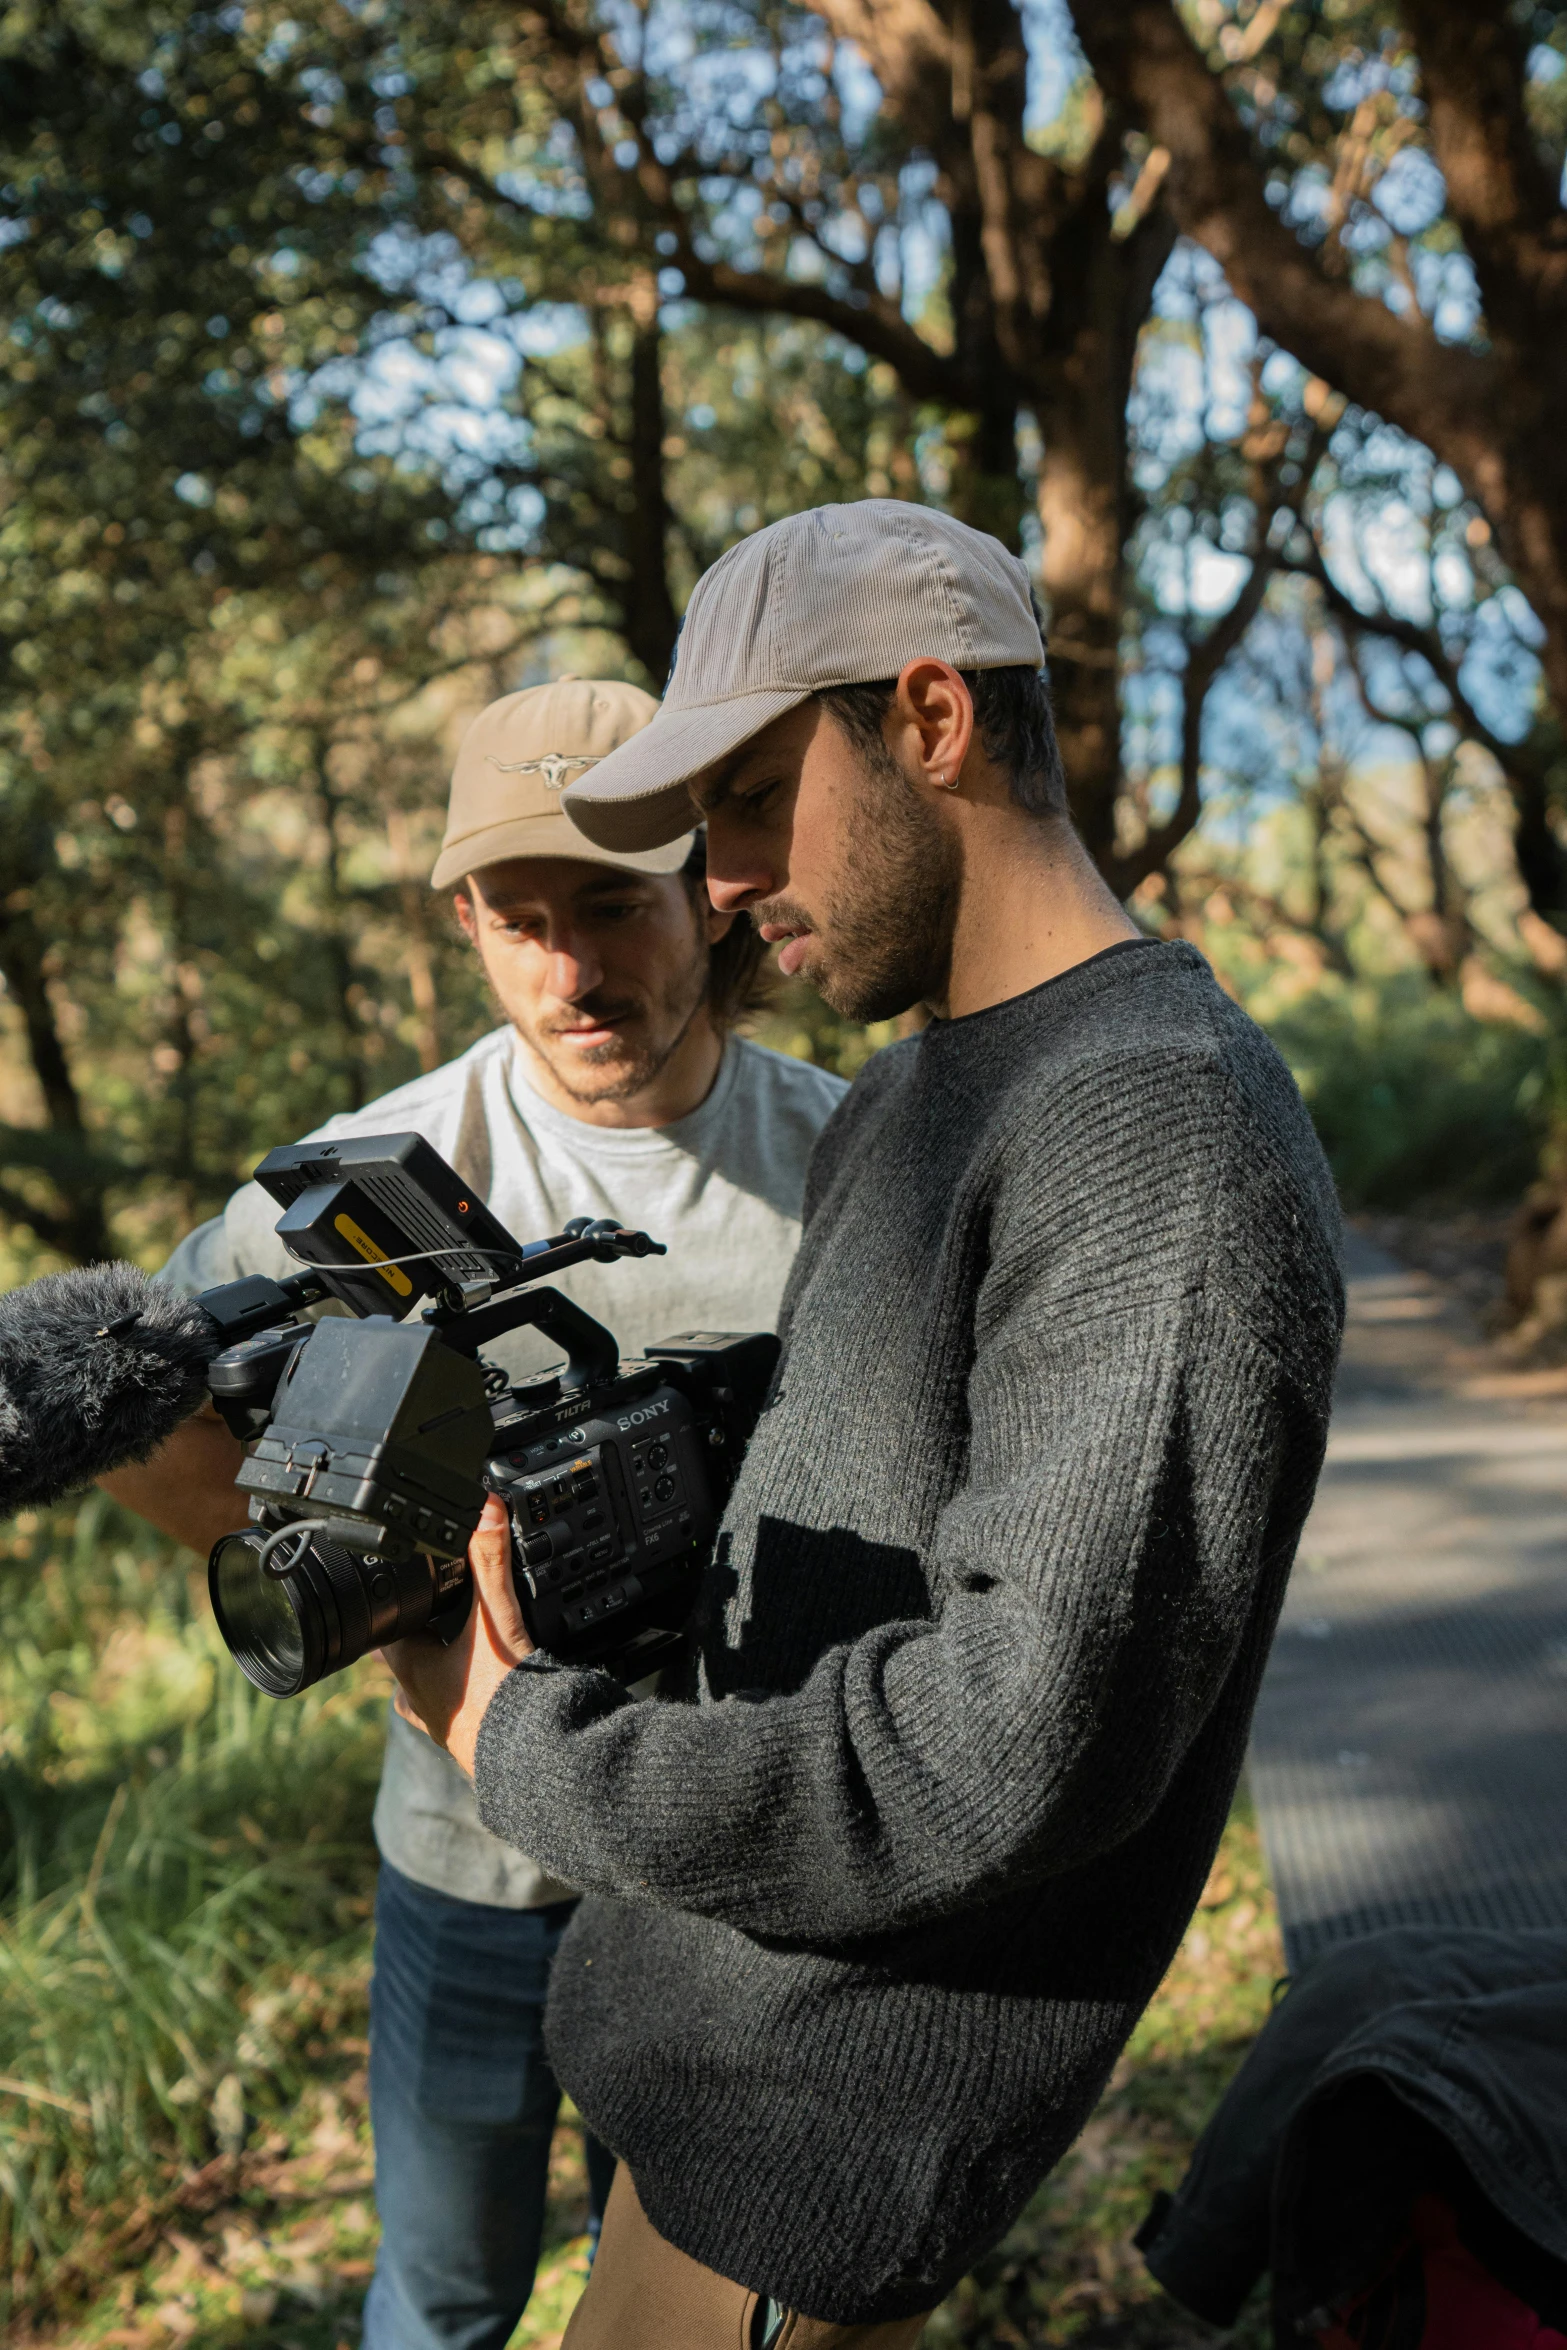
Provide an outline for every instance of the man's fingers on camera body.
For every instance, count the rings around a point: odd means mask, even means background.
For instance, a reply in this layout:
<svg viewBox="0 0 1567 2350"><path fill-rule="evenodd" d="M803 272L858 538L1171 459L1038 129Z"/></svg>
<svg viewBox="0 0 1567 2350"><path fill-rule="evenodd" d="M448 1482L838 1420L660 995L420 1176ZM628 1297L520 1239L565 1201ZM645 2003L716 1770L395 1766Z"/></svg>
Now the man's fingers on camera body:
<svg viewBox="0 0 1567 2350"><path fill-rule="evenodd" d="M477 1595L494 1650L513 1664L535 1652L516 1592L513 1570L510 1518L505 1503L493 1493L487 1500L467 1552Z"/></svg>

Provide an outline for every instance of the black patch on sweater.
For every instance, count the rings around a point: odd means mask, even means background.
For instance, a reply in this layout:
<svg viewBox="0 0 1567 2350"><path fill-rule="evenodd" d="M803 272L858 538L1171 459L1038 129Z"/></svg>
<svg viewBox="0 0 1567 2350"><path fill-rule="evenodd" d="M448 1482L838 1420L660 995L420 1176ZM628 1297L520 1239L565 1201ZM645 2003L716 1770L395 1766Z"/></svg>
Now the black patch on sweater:
<svg viewBox="0 0 1567 2350"><path fill-rule="evenodd" d="M929 1619L931 1608L927 1579L917 1553L905 1546L874 1543L846 1528L814 1529L764 1515L758 1525L750 1587L750 1611L742 1620L737 1637L728 1630L727 1614L740 1589L738 1573L729 1562L729 1535L722 1535L714 1563L705 1580L698 1636L705 1682L714 1699L753 1690L779 1694L803 1685L822 1654L886 1623ZM802 1615L813 1616L820 1636L816 1645L801 1640Z"/></svg>

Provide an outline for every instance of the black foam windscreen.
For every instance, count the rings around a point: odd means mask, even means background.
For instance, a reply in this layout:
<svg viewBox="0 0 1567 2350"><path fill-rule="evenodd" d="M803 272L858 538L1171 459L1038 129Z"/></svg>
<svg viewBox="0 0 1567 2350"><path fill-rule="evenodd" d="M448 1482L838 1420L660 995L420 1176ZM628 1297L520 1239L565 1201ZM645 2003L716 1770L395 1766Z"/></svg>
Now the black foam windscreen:
<svg viewBox="0 0 1567 2350"><path fill-rule="evenodd" d="M46 1275L0 1298L0 1516L49 1503L121 1465L146 1460L205 1399L207 1365L231 1340L201 1306L156 1283L132 1264L102 1263L73 1271Z"/></svg>

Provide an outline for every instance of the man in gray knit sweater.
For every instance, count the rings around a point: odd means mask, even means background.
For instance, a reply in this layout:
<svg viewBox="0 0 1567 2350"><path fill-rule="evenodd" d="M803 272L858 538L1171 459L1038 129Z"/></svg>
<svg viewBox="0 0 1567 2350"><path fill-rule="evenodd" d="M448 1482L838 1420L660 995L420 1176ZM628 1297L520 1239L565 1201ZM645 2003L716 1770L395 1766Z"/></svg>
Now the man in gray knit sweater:
<svg viewBox="0 0 1567 2350"><path fill-rule="evenodd" d="M664 841L704 810L714 901L749 913L835 1006L866 1020L925 1003L932 1025L874 1058L822 1134L808 1181L803 1242L783 1305L781 1370L733 1495L699 1609L689 1687L639 1703L606 1674L530 1654L507 1580L497 1504L474 1542L482 1605L464 1642L392 1652L407 1710L473 1774L484 1822L587 1891L553 1976L550 2055L590 2125L621 2157L598 2264L567 2335L571 2350L912 2345L926 2314L1003 2231L1086 2119L1195 1906L1234 1789L1257 1685L1322 1454L1341 1313L1333 1187L1288 1072L1190 947L1140 938L1070 832L1026 574L995 542L926 509L876 501L797 516L736 546L698 585L661 714L569 794L580 828L620 851Z"/></svg>

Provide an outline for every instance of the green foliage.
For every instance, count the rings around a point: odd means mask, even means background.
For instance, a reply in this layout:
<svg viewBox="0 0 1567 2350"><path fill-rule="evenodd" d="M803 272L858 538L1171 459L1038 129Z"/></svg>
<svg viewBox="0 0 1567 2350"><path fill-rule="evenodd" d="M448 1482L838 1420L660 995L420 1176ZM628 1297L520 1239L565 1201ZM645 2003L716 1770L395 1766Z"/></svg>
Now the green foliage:
<svg viewBox="0 0 1567 2350"><path fill-rule="evenodd" d="M897 1039L904 1025L895 1019L863 1027L836 1014L803 980L795 979L779 986L765 1014L751 1028L758 1042L770 1048L807 1061L852 1080L873 1054Z"/></svg>
<svg viewBox="0 0 1567 2350"><path fill-rule="evenodd" d="M362 1673L286 1707L253 1693L223 1653L189 1559L97 1495L74 1509L16 1522L0 1559L0 1916L0 2319L81 2291L142 2205L156 2207L193 2168L229 2153L297 2096L324 2044L362 1997L373 1864L368 1822L380 1751L381 1686Z"/></svg>
<svg viewBox="0 0 1567 2350"><path fill-rule="evenodd" d="M1272 1033L1297 1077L1348 1207L1403 1208L1415 1205L1461 1206L1517 1196L1534 1174L1547 1125L1551 1056L1543 1039L1518 1026L1480 1022L1469 1015L1455 996L1412 976L1344 985L1325 983L1271 1023Z"/></svg>

